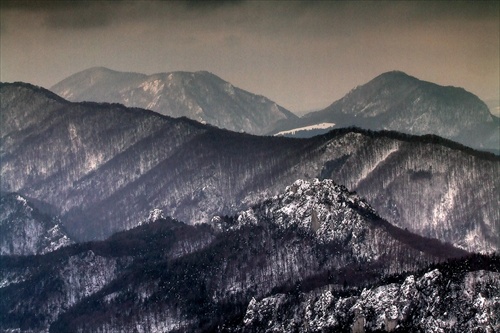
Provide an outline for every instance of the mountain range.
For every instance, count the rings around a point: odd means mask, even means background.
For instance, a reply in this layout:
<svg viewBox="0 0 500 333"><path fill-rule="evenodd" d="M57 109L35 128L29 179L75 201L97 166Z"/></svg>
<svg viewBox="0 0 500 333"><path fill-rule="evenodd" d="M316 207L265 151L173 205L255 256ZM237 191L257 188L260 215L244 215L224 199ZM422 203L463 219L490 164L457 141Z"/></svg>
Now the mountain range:
<svg viewBox="0 0 500 333"><path fill-rule="evenodd" d="M95 67L75 74L54 85L51 90L65 99L76 102L85 101L120 103L127 106L148 109L173 117L186 117L200 122L235 131L256 134L264 134L272 130L278 121L297 118L294 114L265 97L256 95L236 87L213 74L205 71L195 72L175 72L150 75L114 71L103 67Z"/></svg>
<svg viewBox="0 0 500 333"><path fill-rule="evenodd" d="M384 220L359 196L330 180L297 180L274 197L264 198L250 208L232 216L217 216L211 223L192 226L154 214L141 226L116 234L104 241L75 244L41 256L0 257L0 329L5 330L64 332L114 332L119 331L162 332L256 332L287 331L308 332L361 330L373 331L377 329L411 331L445 328L455 331L496 329L499 323L495 288L499 287L498 256L476 256L459 259L468 253L435 240L425 238L392 226ZM459 300L461 307L452 306Z"/></svg>
<svg viewBox="0 0 500 333"><path fill-rule="evenodd" d="M60 95L77 100L100 96L99 102L73 102L42 88L25 83L0 83L0 331L11 332L338 332L494 332L500 330L500 275L499 156L474 149L435 135L420 135L348 127L353 109L360 126L389 124L401 131L412 126L425 132L442 121L442 133L475 142L487 151L490 123L498 127L498 119L486 117L480 101L464 90L430 84L397 72L386 73L322 111L298 119L269 100L238 89L208 72L177 72L148 76L96 68L75 75L57 85ZM334 121L337 128L322 135L302 139L279 136L254 136L241 131L262 134L277 126L306 125L314 131ZM175 110L176 119L159 113ZM483 136L467 129L480 129Z"/></svg>
<svg viewBox="0 0 500 333"><path fill-rule="evenodd" d="M285 135L308 137L319 133L318 129L307 131L307 127L314 128L326 124L330 124L324 132L336 128L353 126L373 130L391 130L416 135L435 134L477 149L488 150L498 152L500 148L500 119L491 114L487 105L476 96L462 88L441 86L433 83L423 81L399 71L394 71L381 74L366 84L356 87L344 97L322 110L309 113L298 119L283 120L272 133L285 132Z"/></svg>
<svg viewBox="0 0 500 333"><path fill-rule="evenodd" d="M322 110L311 112L299 118L289 111L262 96L258 96L237 88L213 74L206 72L175 72L150 75L114 71L103 67L95 67L75 74L54 85L51 90L66 99L74 102L87 101L118 103L128 106L154 110L162 114L177 117L185 117L226 129L260 135L269 134L296 137L309 137L325 133L333 128L356 127L373 130L389 130L416 135L435 134L474 148L498 153L500 149L500 119L489 112L488 106L476 96L462 88L443 86L421 80L399 71L393 71L381 74L366 84L356 87L344 97Z"/></svg>
<svg viewBox="0 0 500 333"><path fill-rule="evenodd" d="M439 239L469 251L484 252L498 251L500 236L498 204L499 180L497 176L500 158L492 154L479 152L435 136L416 137L392 132L373 132L356 129L340 129L321 136L303 140L277 137L261 137L227 131L204 125L185 118L173 119L151 111L129 108L117 104L71 103L42 88L20 83L0 85L1 121L0 165L2 177L1 191L14 192L53 208L70 236L77 241L104 239L116 232L137 226L152 209L161 209L166 214L190 224L210 221L214 215L233 214L266 196L273 196L284 186L298 179L332 179L365 197L378 213L393 224L426 237Z"/></svg>

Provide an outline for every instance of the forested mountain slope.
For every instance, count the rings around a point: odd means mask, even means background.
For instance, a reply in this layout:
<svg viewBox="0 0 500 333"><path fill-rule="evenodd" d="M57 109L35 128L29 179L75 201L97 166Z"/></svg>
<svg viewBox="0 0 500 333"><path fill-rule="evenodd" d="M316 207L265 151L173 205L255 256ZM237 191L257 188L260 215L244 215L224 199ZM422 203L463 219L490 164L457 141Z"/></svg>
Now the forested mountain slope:
<svg viewBox="0 0 500 333"><path fill-rule="evenodd" d="M66 233L58 218L42 212L37 209L30 201L16 193L2 193L0 197L0 255L22 255L41 254L53 251L73 243Z"/></svg>
<svg viewBox="0 0 500 333"><path fill-rule="evenodd" d="M70 103L43 89L24 84L1 84L0 89L1 143L0 147L1 191L17 192L30 198L45 202L57 208L69 233L78 240L103 239L115 232L134 227L154 208L162 209L166 214L190 223L207 222L215 215L231 214L266 196L276 194L280 188L299 179L330 178L365 197L381 215L393 224L425 236L437 238L471 251L496 251L500 242L498 202L499 182L498 174L499 158L491 154L478 152L437 137L417 137L388 132L379 133L353 129L336 130L326 135L305 140L254 136L221 130L185 119L174 119L141 109L132 109L116 104Z"/></svg>
<svg viewBox="0 0 500 333"><path fill-rule="evenodd" d="M429 264L467 255L465 251L392 227L358 196L330 180L308 182L299 180L274 197L265 199L249 209L234 216L218 216L210 224L191 226L153 214L151 220L137 228L114 235L105 241L74 245L43 256L27 257L0 257L0 297L1 329L41 331L50 328L50 332L114 332L118 331L207 332L213 330L236 329L244 316L247 327L257 327L259 303L254 300L275 295L286 297L330 287L345 294L358 292L360 287L377 283L391 275L406 276L405 272L426 268ZM435 290L433 284L417 282L408 289L416 294L421 286L425 287L425 298ZM350 317L349 308L345 307L336 315ZM477 292L484 292L494 280L480 286ZM431 302L446 306L446 301L431 299ZM485 318L480 327L490 324L489 318ZM400 307L396 300L387 300L395 307ZM413 314L414 308L408 308L403 314ZM471 303L463 310L474 309ZM254 312L254 319L250 320L250 310ZM347 302L355 304L356 296ZM292 306L289 311L301 311ZM481 268L490 268L486 262ZM440 313L438 319L447 316Z"/></svg>

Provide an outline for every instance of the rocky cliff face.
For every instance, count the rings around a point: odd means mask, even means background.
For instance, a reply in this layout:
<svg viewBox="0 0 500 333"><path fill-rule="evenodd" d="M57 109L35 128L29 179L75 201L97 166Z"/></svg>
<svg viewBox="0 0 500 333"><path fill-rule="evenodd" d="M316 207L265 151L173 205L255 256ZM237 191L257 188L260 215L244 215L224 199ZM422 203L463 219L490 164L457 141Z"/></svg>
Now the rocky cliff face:
<svg viewBox="0 0 500 333"><path fill-rule="evenodd" d="M207 222L215 215L231 215L267 196L275 195L284 186L298 179L329 178L366 197L380 215L398 226L426 236L449 242L468 250L488 252L498 250L500 231L497 196L500 186L498 176L499 157L477 152L437 137L413 137L390 132L377 133L359 130L337 130L326 135L305 140L253 136L220 130L185 119L173 119L148 111L128 108L118 105L67 102L45 90L22 84L4 84L0 87L1 119L0 165L2 176L1 190L18 193L54 206L64 221L68 232L78 240L103 239L118 231L135 227L154 208L162 209L166 214L190 223Z"/></svg>
<svg viewBox="0 0 500 333"><path fill-rule="evenodd" d="M485 103L476 96L461 88L440 86L429 82L422 81L401 72L394 71L382 74L364 85L357 87L342 98L323 110L307 114L298 121L292 120L288 127L301 127L324 123L335 123L336 128L354 126L374 130L391 130L415 135L432 134L438 135L475 148L498 151L500 150L499 118L492 115Z"/></svg>
<svg viewBox="0 0 500 333"><path fill-rule="evenodd" d="M71 101L87 101L120 103L130 107L137 107L153 110L161 114L174 117L187 117L194 120L234 131L256 134L263 134L269 132L278 121L298 118L294 114L266 98L262 96L258 96L238 88L209 72L183 72L161 73L148 76L143 74L118 72L103 68L92 68L73 75L53 86L51 90L62 97Z"/></svg>
<svg viewBox="0 0 500 333"><path fill-rule="evenodd" d="M437 241L423 238L392 226L378 216L372 208L355 194L329 180L297 181L275 197L269 198L234 216L219 216L209 225L190 226L161 216L159 211L152 213L150 222L128 231L118 233L105 241L73 245L43 256L29 257L0 257L0 311L2 315L0 330L68 332L163 331L169 332L188 331L192 332L253 330L260 331L260 317L269 326L266 315L273 312L263 305L275 302L265 300L282 298L287 302L331 289L351 297L340 303L352 305L338 308L343 311L331 315L344 316L350 326L351 307L358 303L359 316L378 323L378 319L372 319L370 307L373 302L382 302L381 310L397 308L393 312L402 318L411 311L401 299L407 294L407 303L420 302L416 295L422 291L422 304L426 304L429 293L441 292L425 279L408 277L403 286L390 285L395 294L394 299L381 300L365 291L360 298L355 295L361 286L371 285L384 278L400 279L408 271L418 270L432 263L466 255L463 251ZM494 273L484 273L491 277L478 284L472 279L470 285L477 286L469 298L476 299L478 293L484 293L496 284ZM298 324L307 325L320 310L302 318ZM483 269L489 268L491 258L479 257ZM339 298L336 293L334 299L322 301L328 309ZM328 328L329 321L321 318L317 318L318 324ZM493 318L485 317L482 325L494 324ZM299 305L285 308L300 313ZM445 313L437 312L436 319L447 318ZM472 311L474 301L467 303ZM487 303L486 310L495 305Z"/></svg>
<svg viewBox="0 0 500 333"><path fill-rule="evenodd" d="M19 255L42 254L56 250L60 248L74 243L66 233L59 219L42 213L24 197L16 193L3 193L0 197L0 255Z"/></svg>

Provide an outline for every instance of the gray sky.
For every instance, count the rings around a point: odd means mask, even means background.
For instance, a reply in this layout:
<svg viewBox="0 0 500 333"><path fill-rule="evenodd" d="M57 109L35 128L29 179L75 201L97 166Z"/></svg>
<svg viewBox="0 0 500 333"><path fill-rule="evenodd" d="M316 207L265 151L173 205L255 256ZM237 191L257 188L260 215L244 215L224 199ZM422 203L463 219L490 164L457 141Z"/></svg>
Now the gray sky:
<svg viewBox="0 0 500 333"><path fill-rule="evenodd" d="M233 1L217 2L189 1L180 2L164 1L0 1L0 81L25 81L48 88L73 73L95 66L103 66L116 70L151 74L159 72L208 70L239 87L266 96L294 112L323 108L340 98L350 90L384 72L397 69L422 79L444 85L460 86L486 100L499 100L500 35L499 2L341 2Z"/></svg>

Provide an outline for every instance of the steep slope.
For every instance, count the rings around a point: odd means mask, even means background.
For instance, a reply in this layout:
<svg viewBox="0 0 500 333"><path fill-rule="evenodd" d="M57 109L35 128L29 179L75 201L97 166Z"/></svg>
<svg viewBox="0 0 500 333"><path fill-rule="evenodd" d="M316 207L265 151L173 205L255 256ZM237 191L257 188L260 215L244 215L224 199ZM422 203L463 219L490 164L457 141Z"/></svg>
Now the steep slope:
<svg viewBox="0 0 500 333"><path fill-rule="evenodd" d="M82 101L109 102L120 103L130 107L137 107L153 110L161 114L176 117L184 116L194 120L234 131L256 134L263 134L269 132L274 126L277 121L297 118L295 115L265 97L255 95L234 86L209 72L183 72L161 73L148 76L143 74L119 72L113 71L106 68L99 67L89 69L75 74L54 85L51 90L66 99L77 102Z"/></svg>
<svg viewBox="0 0 500 333"><path fill-rule="evenodd" d="M357 87L342 98L323 110L307 114L296 124L288 125L292 128L324 123L335 123L336 128L354 126L374 130L392 130L405 133L418 135L427 134L435 134L472 147L487 150L500 150L500 119L491 114L486 104L477 97L461 88L440 86L429 82L425 82L401 72L394 71L382 74L364 85Z"/></svg>
<svg viewBox="0 0 500 333"><path fill-rule="evenodd" d="M25 198L18 194L14 193L2 193L0 197L0 255L20 255L41 254L53 251L73 243L64 230L59 219L42 213L31 203Z"/></svg>
<svg viewBox="0 0 500 333"><path fill-rule="evenodd" d="M178 331L205 332L238 322L253 297L261 298L272 293L296 290L306 291L333 283L342 289L354 288L377 280L386 275L424 267L429 263L462 256L467 253L447 245L394 229L379 217L365 201L329 180L310 182L298 181L277 196L263 201L246 211L232 217L219 217L213 221L214 229L207 225L189 226L170 219L159 218L139 227L113 236L105 241L77 245L57 251L43 257L27 258L1 258L0 273L5 285L0 291L1 329L43 330L49 327L52 332L82 331L91 332L142 331Z"/></svg>
<svg viewBox="0 0 500 333"><path fill-rule="evenodd" d="M56 207L69 233L79 240L103 239L115 232L136 226L152 209L159 208L169 215L189 223L208 222L215 215L233 214L266 195L274 195L285 185L301 178L330 178L367 198L381 215L392 223L427 237L437 238L472 251L497 251L500 238L498 195L500 180L497 176L500 158L484 153L480 153L437 137L415 137L388 132L377 133L352 129L336 130L326 135L305 140L253 136L216 129L185 119L172 119L153 112L116 105L87 103L70 103L45 90L22 84L3 84L0 88L0 141L1 191L18 193Z"/></svg>

